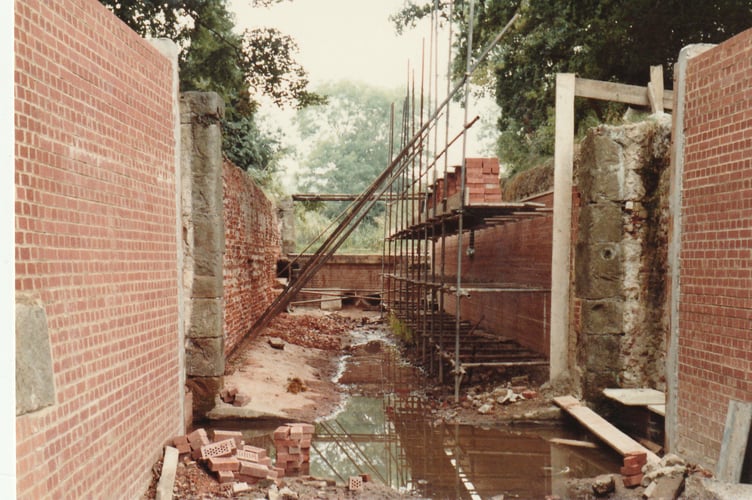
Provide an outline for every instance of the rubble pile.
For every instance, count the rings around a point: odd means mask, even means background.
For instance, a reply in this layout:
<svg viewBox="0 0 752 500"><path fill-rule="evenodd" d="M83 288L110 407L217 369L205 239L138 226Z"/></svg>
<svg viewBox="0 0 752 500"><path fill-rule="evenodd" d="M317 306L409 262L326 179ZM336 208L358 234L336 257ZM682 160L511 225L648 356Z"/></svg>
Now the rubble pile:
<svg viewBox="0 0 752 500"><path fill-rule="evenodd" d="M310 469L310 448L315 426L305 423L289 423L278 428L274 433L274 443L276 450L276 464L267 454L265 449L245 444L240 431L215 430L211 440L204 428L197 429L189 434L175 437L173 443L183 461L195 461L201 464L213 474L219 483L225 485L226 492L232 494L249 491L251 485L264 480L274 481L287 475L308 474Z"/></svg>
<svg viewBox="0 0 752 500"><path fill-rule="evenodd" d="M294 316L283 313L276 317L267 328L265 334L272 338L280 339L288 343L306 347L311 347L326 350L336 350L341 348L342 334L358 324L354 319L334 314L323 316Z"/></svg>
<svg viewBox="0 0 752 500"><path fill-rule="evenodd" d="M496 406L500 406L509 404L528 399L534 399L538 397L538 393L530 389L526 386L500 386L488 392L479 392L473 388L468 391L467 398L468 404L477 409L477 412L481 414L488 414L492 412Z"/></svg>

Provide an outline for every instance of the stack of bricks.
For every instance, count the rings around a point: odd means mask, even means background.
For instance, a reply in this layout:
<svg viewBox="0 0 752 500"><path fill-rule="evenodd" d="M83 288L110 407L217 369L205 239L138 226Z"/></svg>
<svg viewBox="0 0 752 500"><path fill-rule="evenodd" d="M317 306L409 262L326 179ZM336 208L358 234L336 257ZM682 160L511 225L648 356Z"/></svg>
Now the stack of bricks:
<svg viewBox="0 0 752 500"><path fill-rule="evenodd" d="M219 482L228 485L228 489L235 491L242 487L242 483L249 484L254 484L263 479L275 480L284 475L284 470L272 467L272 462L265 449L248 445L243 442L241 432L235 431L215 430L211 442L204 429L198 429L187 435L174 438L173 443L181 456L195 460L205 465L211 472L215 473Z"/></svg>
<svg viewBox="0 0 752 500"><path fill-rule="evenodd" d="M623 477L624 486L630 488L635 487L641 484L643 477L642 467L647 463L647 454L644 452L635 451L633 452L628 452L624 457L624 464L620 471Z"/></svg>
<svg viewBox="0 0 752 500"><path fill-rule="evenodd" d="M499 182L499 163L497 158L466 158L466 186L468 194L469 204L478 203L501 202L502 198L501 190Z"/></svg>
<svg viewBox="0 0 752 500"><path fill-rule="evenodd" d="M497 158L466 158L466 202L470 204L489 203L502 203L502 194L499 179L500 165ZM439 178L435 180L430 191L427 196L424 212L429 219L444 211L442 200L450 198L458 193L461 187L461 166L455 166L453 170L447 171L446 178ZM433 209L434 199L436 199L437 207Z"/></svg>
<svg viewBox="0 0 752 500"><path fill-rule="evenodd" d="M290 423L279 427L274 431L273 438L276 451L276 467L284 471L284 474L289 476L303 474L309 474L310 470L310 450L312 437L315 429L313 425L304 423Z"/></svg>

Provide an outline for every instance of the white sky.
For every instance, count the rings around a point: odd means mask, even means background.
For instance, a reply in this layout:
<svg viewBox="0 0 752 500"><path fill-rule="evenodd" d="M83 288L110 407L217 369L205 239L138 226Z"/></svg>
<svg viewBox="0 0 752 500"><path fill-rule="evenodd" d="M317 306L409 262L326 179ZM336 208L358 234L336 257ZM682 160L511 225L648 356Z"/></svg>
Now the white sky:
<svg viewBox="0 0 752 500"><path fill-rule="evenodd" d="M229 5L236 15L236 24L242 29L263 26L274 27L294 38L300 47L299 61L308 70L313 84L346 79L363 81L378 86L391 88L405 85L407 60L412 59L414 64L420 64L421 37L430 37L429 29L409 31L402 36L397 36L388 16L400 10L405 0L300 0L284 1L269 8L250 8L250 0L230 0Z"/></svg>
<svg viewBox="0 0 752 500"><path fill-rule="evenodd" d="M284 1L269 8L251 8L251 0L230 0L227 5L234 14L237 27L241 30L266 26L276 28L295 39L299 47L297 59L307 71L313 88L324 82L344 80L359 81L378 87L391 88L407 88L408 64L414 73L419 85L422 47L425 43L425 72L428 79L431 30L430 21L426 20L416 28L397 36L389 17L405 4L406 0L300 0ZM470 106L470 119L481 114L482 121L469 130L467 157L490 155L489 140L479 138L483 126L494 128L498 109L490 98ZM262 101L261 118L274 128L281 127L289 144L300 148L296 131L291 123L292 111L280 111ZM439 101L445 98L448 46L448 37L446 31L438 36L438 51ZM295 191L293 178L297 167L295 158L289 158L281 163L286 175L281 179L286 190ZM455 105L449 115L454 118L450 131L452 137L461 130L463 110ZM459 140L451 151L450 160L457 165L461 160L461 149Z"/></svg>

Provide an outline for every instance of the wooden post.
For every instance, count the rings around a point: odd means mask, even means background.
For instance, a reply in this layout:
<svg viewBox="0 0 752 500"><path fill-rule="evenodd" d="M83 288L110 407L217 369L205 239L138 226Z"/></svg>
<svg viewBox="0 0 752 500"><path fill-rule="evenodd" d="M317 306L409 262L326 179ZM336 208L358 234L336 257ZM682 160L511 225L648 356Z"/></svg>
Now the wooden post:
<svg viewBox="0 0 752 500"><path fill-rule="evenodd" d="M568 372L568 361L570 314L571 249L572 189L574 126L575 75L570 73L558 74L556 79L554 185L554 202L552 246L551 323L550 344L550 379L553 380Z"/></svg>
<svg viewBox="0 0 752 500"><path fill-rule="evenodd" d="M652 113L663 113L664 109L663 101L664 97L663 74L662 65L650 66L650 81L648 84L648 100L649 98Z"/></svg>

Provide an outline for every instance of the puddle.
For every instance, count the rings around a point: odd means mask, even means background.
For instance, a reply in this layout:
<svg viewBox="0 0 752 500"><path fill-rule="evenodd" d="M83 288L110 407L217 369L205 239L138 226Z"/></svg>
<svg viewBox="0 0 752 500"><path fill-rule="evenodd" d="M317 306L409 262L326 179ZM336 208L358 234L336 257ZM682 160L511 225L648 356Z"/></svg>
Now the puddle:
<svg viewBox="0 0 752 500"><path fill-rule="evenodd" d="M431 400L421 392L422 372L401 359L398 348L384 329L371 326L353 331L350 353L343 358L338 381L348 387L350 395L336 414L317 422L311 449L311 476L334 478L339 484L347 484L350 477L364 474L401 492L411 492L426 498L484 499L500 495L506 498L541 498L551 494L566 498L566 480L617 471L622 458L608 448L582 448L549 443L552 438L587 440L586 431L561 425L524 424L506 425L490 428L446 423L433 413ZM280 422L255 422L249 423L223 422L217 426L242 430L246 441L273 451L271 433Z"/></svg>
<svg viewBox="0 0 752 500"><path fill-rule="evenodd" d="M502 495L506 498L542 498L550 493L566 497L565 481L570 478L590 477L615 470L621 465L619 457L609 450L578 448L552 444L548 440L552 438L583 439L576 431L553 425L517 425L494 428L483 428L467 425L436 423L426 416L425 399L388 395L382 398L366 397L352 397L342 412L332 419L318 423L311 451L311 473L316 476L336 478L338 482L345 483L349 476L365 474L400 491L412 491L426 498L459 498L478 499Z"/></svg>

